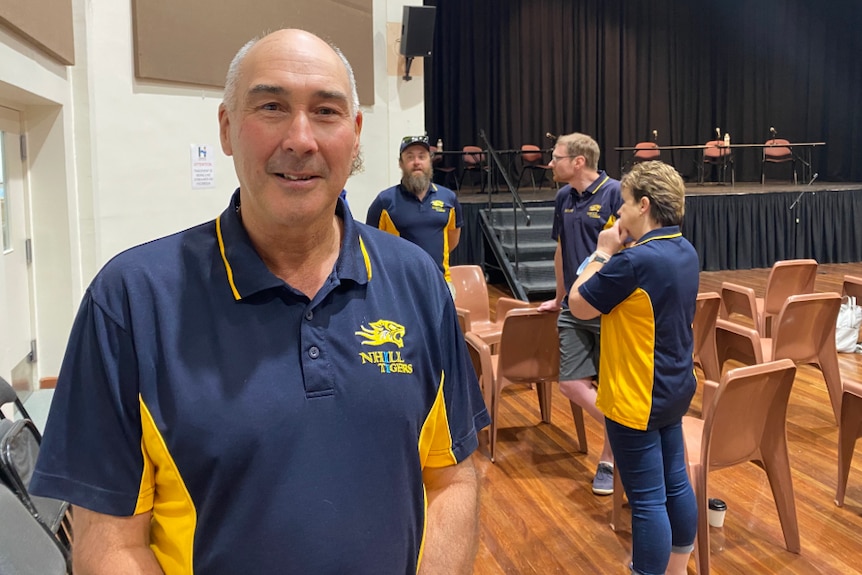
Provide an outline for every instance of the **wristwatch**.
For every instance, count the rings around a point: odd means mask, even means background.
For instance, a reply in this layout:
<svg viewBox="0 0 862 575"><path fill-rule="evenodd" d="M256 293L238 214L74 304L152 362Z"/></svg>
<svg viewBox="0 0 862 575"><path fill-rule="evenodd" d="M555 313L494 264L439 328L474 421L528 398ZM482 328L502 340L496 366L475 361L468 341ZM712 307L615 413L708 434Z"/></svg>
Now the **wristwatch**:
<svg viewBox="0 0 862 575"><path fill-rule="evenodd" d="M590 258L590 262L595 261L604 264L608 262L609 258L607 255L597 251L592 254Z"/></svg>

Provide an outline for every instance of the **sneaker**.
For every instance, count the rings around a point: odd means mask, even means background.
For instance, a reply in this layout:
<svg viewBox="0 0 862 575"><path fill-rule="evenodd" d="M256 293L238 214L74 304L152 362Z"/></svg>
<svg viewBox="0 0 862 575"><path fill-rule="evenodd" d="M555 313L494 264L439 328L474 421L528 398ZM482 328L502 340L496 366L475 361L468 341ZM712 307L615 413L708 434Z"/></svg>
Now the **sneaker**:
<svg viewBox="0 0 862 575"><path fill-rule="evenodd" d="M592 483L592 490L595 495L609 495L613 494L613 467L611 464L600 462L597 467L596 473Z"/></svg>

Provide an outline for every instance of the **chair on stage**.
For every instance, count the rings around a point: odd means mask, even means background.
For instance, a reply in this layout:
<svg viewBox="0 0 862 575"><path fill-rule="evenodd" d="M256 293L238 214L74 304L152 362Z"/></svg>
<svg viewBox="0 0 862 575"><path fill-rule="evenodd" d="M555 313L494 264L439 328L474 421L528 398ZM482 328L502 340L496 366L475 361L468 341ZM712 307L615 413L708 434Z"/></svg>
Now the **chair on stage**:
<svg viewBox="0 0 862 575"><path fill-rule="evenodd" d="M646 161L657 161L661 159L661 153L656 142L645 141L635 144L635 149L631 157L621 168L621 172L626 172L635 164Z"/></svg>
<svg viewBox="0 0 862 575"><path fill-rule="evenodd" d="M524 176L528 171L530 176L533 190L537 189L536 185L535 172L540 172L540 177L538 189L541 190L543 184L548 174L552 169L550 165L544 161L543 154L539 146L531 144L525 144L521 146L521 172L518 181L518 188L519 190Z"/></svg>
<svg viewBox="0 0 862 575"><path fill-rule="evenodd" d="M453 180L455 184L456 191L460 190L457 172L457 168L444 165L444 156L437 153L438 151L436 146L430 146L430 151L432 155L432 167L435 174L441 174L440 184L452 188L448 181Z"/></svg>
<svg viewBox="0 0 862 575"><path fill-rule="evenodd" d="M796 168L795 157L790 146L790 142L785 139L774 138L766 141L763 150L761 169L761 183L765 185L765 168L767 164L774 164L790 162L792 167L792 175L793 183L797 185L797 172Z"/></svg>
<svg viewBox="0 0 862 575"><path fill-rule="evenodd" d="M715 166L719 169L720 177L720 182L726 183L726 172L729 165L731 173L731 184L735 184L735 170L731 148L726 147L723 140L712 140L705 143L703 154L702 161L699 167L699 183L703 184L705 177L705 171L707 166Z"/></svg>
<svg viewBox="0 0 862 575"><path fill-rule="evenodd" d="M486 160L486 155L480 147L468 145L462 148L463 155L462 156L464 165L460 179L460 185L464 185L464 179L468 173L471 174L471 186L473 183L473 174L479 174L481 186L480 193L484 192L489 173L489 167Z"/></svg>

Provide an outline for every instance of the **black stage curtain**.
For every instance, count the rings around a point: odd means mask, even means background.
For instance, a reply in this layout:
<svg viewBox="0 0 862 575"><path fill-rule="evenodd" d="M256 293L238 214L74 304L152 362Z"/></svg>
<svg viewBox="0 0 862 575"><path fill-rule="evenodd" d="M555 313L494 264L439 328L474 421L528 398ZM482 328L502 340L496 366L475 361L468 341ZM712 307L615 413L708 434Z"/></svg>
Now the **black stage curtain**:
<svg viewBox="0 0 862 575"><path fill-rule="evenodd" d="M492 145L498 149L517 148L524 143L551 145L544 133L586 132L596 138L603 150L602 166L617 177L622 157L612 148L651 139L656 129L660 145L702 144L714 138L716 126L731 134L731 143L762 143L770 137L770 125L789 141L825 141L827 145L813 152L813 169L823 181L862 181L862 109L862 67L857 60L862 51L862 3L858 0L725 0L718 2L683 0L426 0L425 4L438 6L433 58L426 59L426 126L432 141L442 136L446 149L459 149L464 145L479 145L478 131L484 128ZM760 180L760 149L735 150L738 181ZM700 151L663 152L663 158L692 180Z"/></svg>
<svg viewBox="0 0 862 575"><path fill-rule="evenodd" d="M767 268L780 259L811 258L821 263L841 263L862 261L862 190L824 190L815 192L800 188L800 191L756 194L690 195L685 198L686 211L681 233L696 247L702 271ZM486 250L479 222L479 211L486 208L486 204L466 203L462 205L465 223L459 244L450 256L450 265L481 264L494 257ZM553 202L530 204L552 206Z"/></svg>

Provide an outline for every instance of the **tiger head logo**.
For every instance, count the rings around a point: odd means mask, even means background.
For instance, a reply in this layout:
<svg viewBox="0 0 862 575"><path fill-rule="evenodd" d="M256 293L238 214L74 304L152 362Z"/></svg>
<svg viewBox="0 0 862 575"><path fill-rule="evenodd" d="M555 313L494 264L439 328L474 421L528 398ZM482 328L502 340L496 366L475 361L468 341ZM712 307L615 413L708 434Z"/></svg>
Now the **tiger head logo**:
<svg viewBox="0 0 862 575"><path fill-rule="evenodd" d="M378 346L387 343L394 343L398 348L403 348L403 338L405 334L405 327L397 323L390 320L381 319L377 321L369 323L369 327L361 326L361 331L355 332L355 335L365 338L365 341L362 341L362 345L367 345Z"/></svg>

